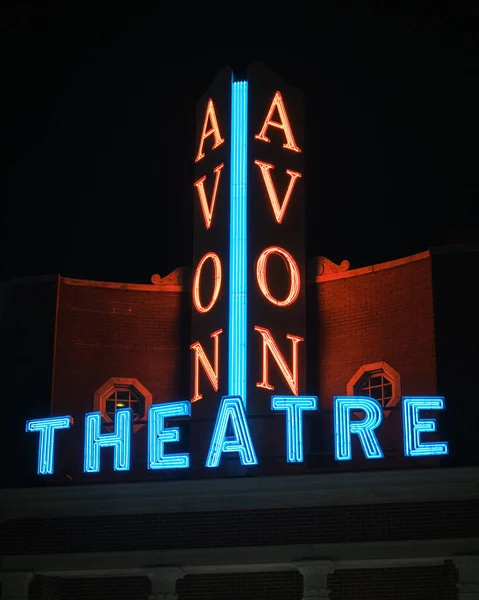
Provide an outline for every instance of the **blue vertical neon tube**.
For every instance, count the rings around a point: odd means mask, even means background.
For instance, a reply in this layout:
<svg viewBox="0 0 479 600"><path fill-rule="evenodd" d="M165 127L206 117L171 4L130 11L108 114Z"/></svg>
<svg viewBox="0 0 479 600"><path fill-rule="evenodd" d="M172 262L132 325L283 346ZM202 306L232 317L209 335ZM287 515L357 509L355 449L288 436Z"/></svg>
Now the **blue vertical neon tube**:
<svg viewBox="0 0 479 600"><path fill-rule="evenodd" d="M230 270L229 293L229 354L228 358L229 388L229 396L240 396L246 407L247 377L247 136L248 114L248 82L244 81L232 82L231 115L231 160L230 205Z"/></svg>

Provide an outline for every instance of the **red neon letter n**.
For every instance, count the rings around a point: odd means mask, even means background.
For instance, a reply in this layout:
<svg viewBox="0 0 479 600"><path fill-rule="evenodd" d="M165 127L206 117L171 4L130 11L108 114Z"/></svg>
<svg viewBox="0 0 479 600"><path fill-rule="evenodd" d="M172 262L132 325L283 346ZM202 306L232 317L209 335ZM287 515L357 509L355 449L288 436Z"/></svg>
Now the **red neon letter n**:
<svg viewBox="0 0 479 600"><path fill-rule="evenodd" d="M203 397L199 390L200 385L199 380L199 366L201 364L214 390L218 392L219 386L219 340L218 336L222 333L222 329L214 332L210 336L214 341L214 368L213 368L202 347L199 341L194 343L189 347L195 352L194 361L194 394L190 402L195 402Z"/></svg>
<svg viewBox="0 0 479 600"><path fill-rule="evenodd" d="M286 362L269 330L255 325L254 329L260 333L263 339L262 354L262 381L256 383L256 387L273 390L274 386L269 383L269 353L270 351L293 394L297 396L299 392L298 371L298 343L305 340L303 338L289 334L286 337L292 341L292 369L289 368Z"/></svg>

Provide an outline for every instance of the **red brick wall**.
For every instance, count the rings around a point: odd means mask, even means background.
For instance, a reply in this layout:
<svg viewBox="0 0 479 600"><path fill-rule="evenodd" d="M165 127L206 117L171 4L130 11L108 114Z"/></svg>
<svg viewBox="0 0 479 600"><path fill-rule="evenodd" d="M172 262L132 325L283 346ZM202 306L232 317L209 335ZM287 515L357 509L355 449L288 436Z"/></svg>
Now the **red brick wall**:
<svg viewBox="0 0 479 600"><path fill-rule="evenodd" d="M181 359L184 318L182 293L145 291L69 284L62 280L60 287L58 317L58 329L56 353L54 407L56 413L70 412L81 417L93 408L93 393L111 377L137 378L153 395L153 401L160 402L178 399L182 381L189 370L182 371Z"/></svg>
<svg viewBox="0 0 479 600"><path fill-rule="evenodd" d="M189 397L189 309L187 295L180 292L166 292L104 287L92 285L74 285L61 279L59 297L53 408L54 414L71 414L76 422L71 430L57 437L57 455L56 480L84 481L83 466L83 425L85 413L92 411L95 391L112 377L137 379L151 394L154 404ZM145 428L134 436L132 452L132 472L120 474L112 473L110 452L103 454L110 467L88 481L97 481L101 479L126 480L134 477L138 470L144 475L146 470L145 451Z"/></svg>
<svg viewBox="0 0 479 600"><path fill-rule="evenodd" d="M310 345L309 370L314 368L322 415L313 415L312 426L316 433L313 451L318 455L317 466L337 470L353 468L350 462L339 464L332 457L332 416L324 416L325 411L331 411L333 396L347 394L347 384L362 365L385 361L400 374L402 395L434 395L436 391L436 376L434 322L430 256L397 266L355 276L320 282L316 285L316 301L319 315L317 344L315 348ZM396 466L411 466L413 461L403 459L402 419L399 406L386 417L376 432L387 460L365 461L358 444L354 457L354 468L392 468ZM423 464L433 465L431 459Z"/></svg>
<svg viewBox="0 0 479 600"><path fill-rule="evenodd" d="M345 395L347 382L363 364L386 361L401 375L403 394L420 395L433 395L436 390L434 330L431 267L430 257L398 266L352 277L326 281L317 285L317 299L320 315L318 349L319 391L323 407L331 406L333 395Z"/></svg>
<svg viewBox="0 0 479 600"><path fill-rule="evenodd" d="M479 537L479 501L475 499L466 501L352 506L302 507L291 509L280 509L154 514L115 516L36 519L7 521L0 527L0 554L8 555L100 551L137 550L271 545L410 540L464 537Z"/></svg>

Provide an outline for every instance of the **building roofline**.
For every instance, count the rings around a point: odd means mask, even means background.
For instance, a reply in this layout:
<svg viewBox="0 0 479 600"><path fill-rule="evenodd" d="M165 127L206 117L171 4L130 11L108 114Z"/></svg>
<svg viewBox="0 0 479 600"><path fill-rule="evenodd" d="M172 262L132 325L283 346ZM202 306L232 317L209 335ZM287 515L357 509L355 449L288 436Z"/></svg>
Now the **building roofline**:
<svg viewBox="0 0 479 600"><path fill-rule="evenodd" d="M185 289L183 285L175 284L141 284L127 283L109 282L61 277L62 282L68 285L86 287L92 287L110 289L119 289L135 291L162 292L183 292Z"/></svg>
<svg viewBox="0 0 479 600"><path fill-rule="evenodd" d="M427 259L431 257L431 252L428 250L423 252L398 259L356 269L330 273L327 273L323 275L316 275L314 281L316 283L347 278L354 277L388 269L399 267L409 263Z"/></svg>
<svg viewBox="0 0 479 600"><path fill-rule="evenodd" d="M118 289L136 291L159 292L182 292L189 288L189 284L191 277L190 269L187 267L178 267L165 277L161 277L155 273L151 278L151 284L120 283L116 282L109 282L68 278L61 278L62 281L68 285L76 286L93 287L107 289Z"/></svg>
<svg viewBox="0 0 479 600"><path fill-rule="evenodd" d="M0 281L0 288L12 285L26 285L35 283L60 281L68 285L84 287L91 287L109 289L118 289L135 291L158 292L182 292L187 290L190 277L187 268L181 267L164 277L152 276L152 283L146 284L101 281L64 277L57 275L50 275L19 277L4 281ZM401 258L356 269L348 270L349 265L348 261L344 261L335 273L328 269L324 273L314 275L314 283L349 278L394 268L418 261L430 258L432 254L471 251L478 251L479 247L449 246L445 247L434 247L426 251ZM329 260L320 258L333 265Z"/></svg>

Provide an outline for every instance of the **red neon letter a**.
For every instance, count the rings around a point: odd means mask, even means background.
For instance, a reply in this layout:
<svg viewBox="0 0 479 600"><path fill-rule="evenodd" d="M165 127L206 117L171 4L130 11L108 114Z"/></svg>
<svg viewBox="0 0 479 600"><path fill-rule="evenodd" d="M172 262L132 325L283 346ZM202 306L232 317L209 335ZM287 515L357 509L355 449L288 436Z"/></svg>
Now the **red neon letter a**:
<svg viewBox="0 0 479 600"><path fill-rule="evenodd" d="M208 204L204 184L206 177L205 175L193 184L197 189L201 207L205 223L207 229L209 229L211 225L215 204L218 187L222 168L224 167L224 162L214 169L215 176L215 180L210 204Z"/></svg>
<svg viewBox="0 0 479 600"><path fill-rule="evenodd" d="M300 337L288 334L286 337L292 341L292 369L290 370L273 337L268 329L257 326L253 328L260 333L263 339L262 356L262 381L256 383L256 387L273 390L274 386L269 383L269 355L268 351L270 351L293 394L297 396L299 388L298 375L298 343L305 340Z"/></svg>
<svg viewBox="0 0 479 600"><path fill-rule="evenodd" d="M213 100L210 98L208 102L202 132L197 155L194 162L200 161L205 155L203 151L203 146L205 139L211 135L214 135L214 142L212 149L216 148L224 142L224 140L221 136L216 116ZM211 127L207 130L209 122L211 122Z"/></svg>
<svg viewBox="0 0 479 600"><path fill-rule="evenodd" d="M194 343L189 347L195 352L194 363L194 394L190 402L195 402L203 397L199 390L199 367L201 363L210 382L214 390L218 392L219 384L219 341L218 337L222 332L222 328L220 330L213 332L210 337L214 339L214 369L212 366L199 342Z"/></svg>
<svg viewBox="0 0 479 600"><path fill-rule="evenodd" d="M301 149L296 144L292 130L280 91L277 91L274 97L260 133L255 135L256 139L269 143L271 140L266 135L269 126L282 129L285 135L286 141L283 145L284 148L300 153ZM277 109L280 121L273 121L272 118L275 111Z"/></svg>
<svg viewBox="0 0 479 600"><path fill-rule="evenodd" d="M271 205L276 219L279 224L281 224L285 214L288 205L297 179L301 177L300 173L287 169L286 173L291 177L282 203L280 204L274 184L272 180L271 171L275 167L272 165L255 159L255 162L260 168Z"/></svg>

